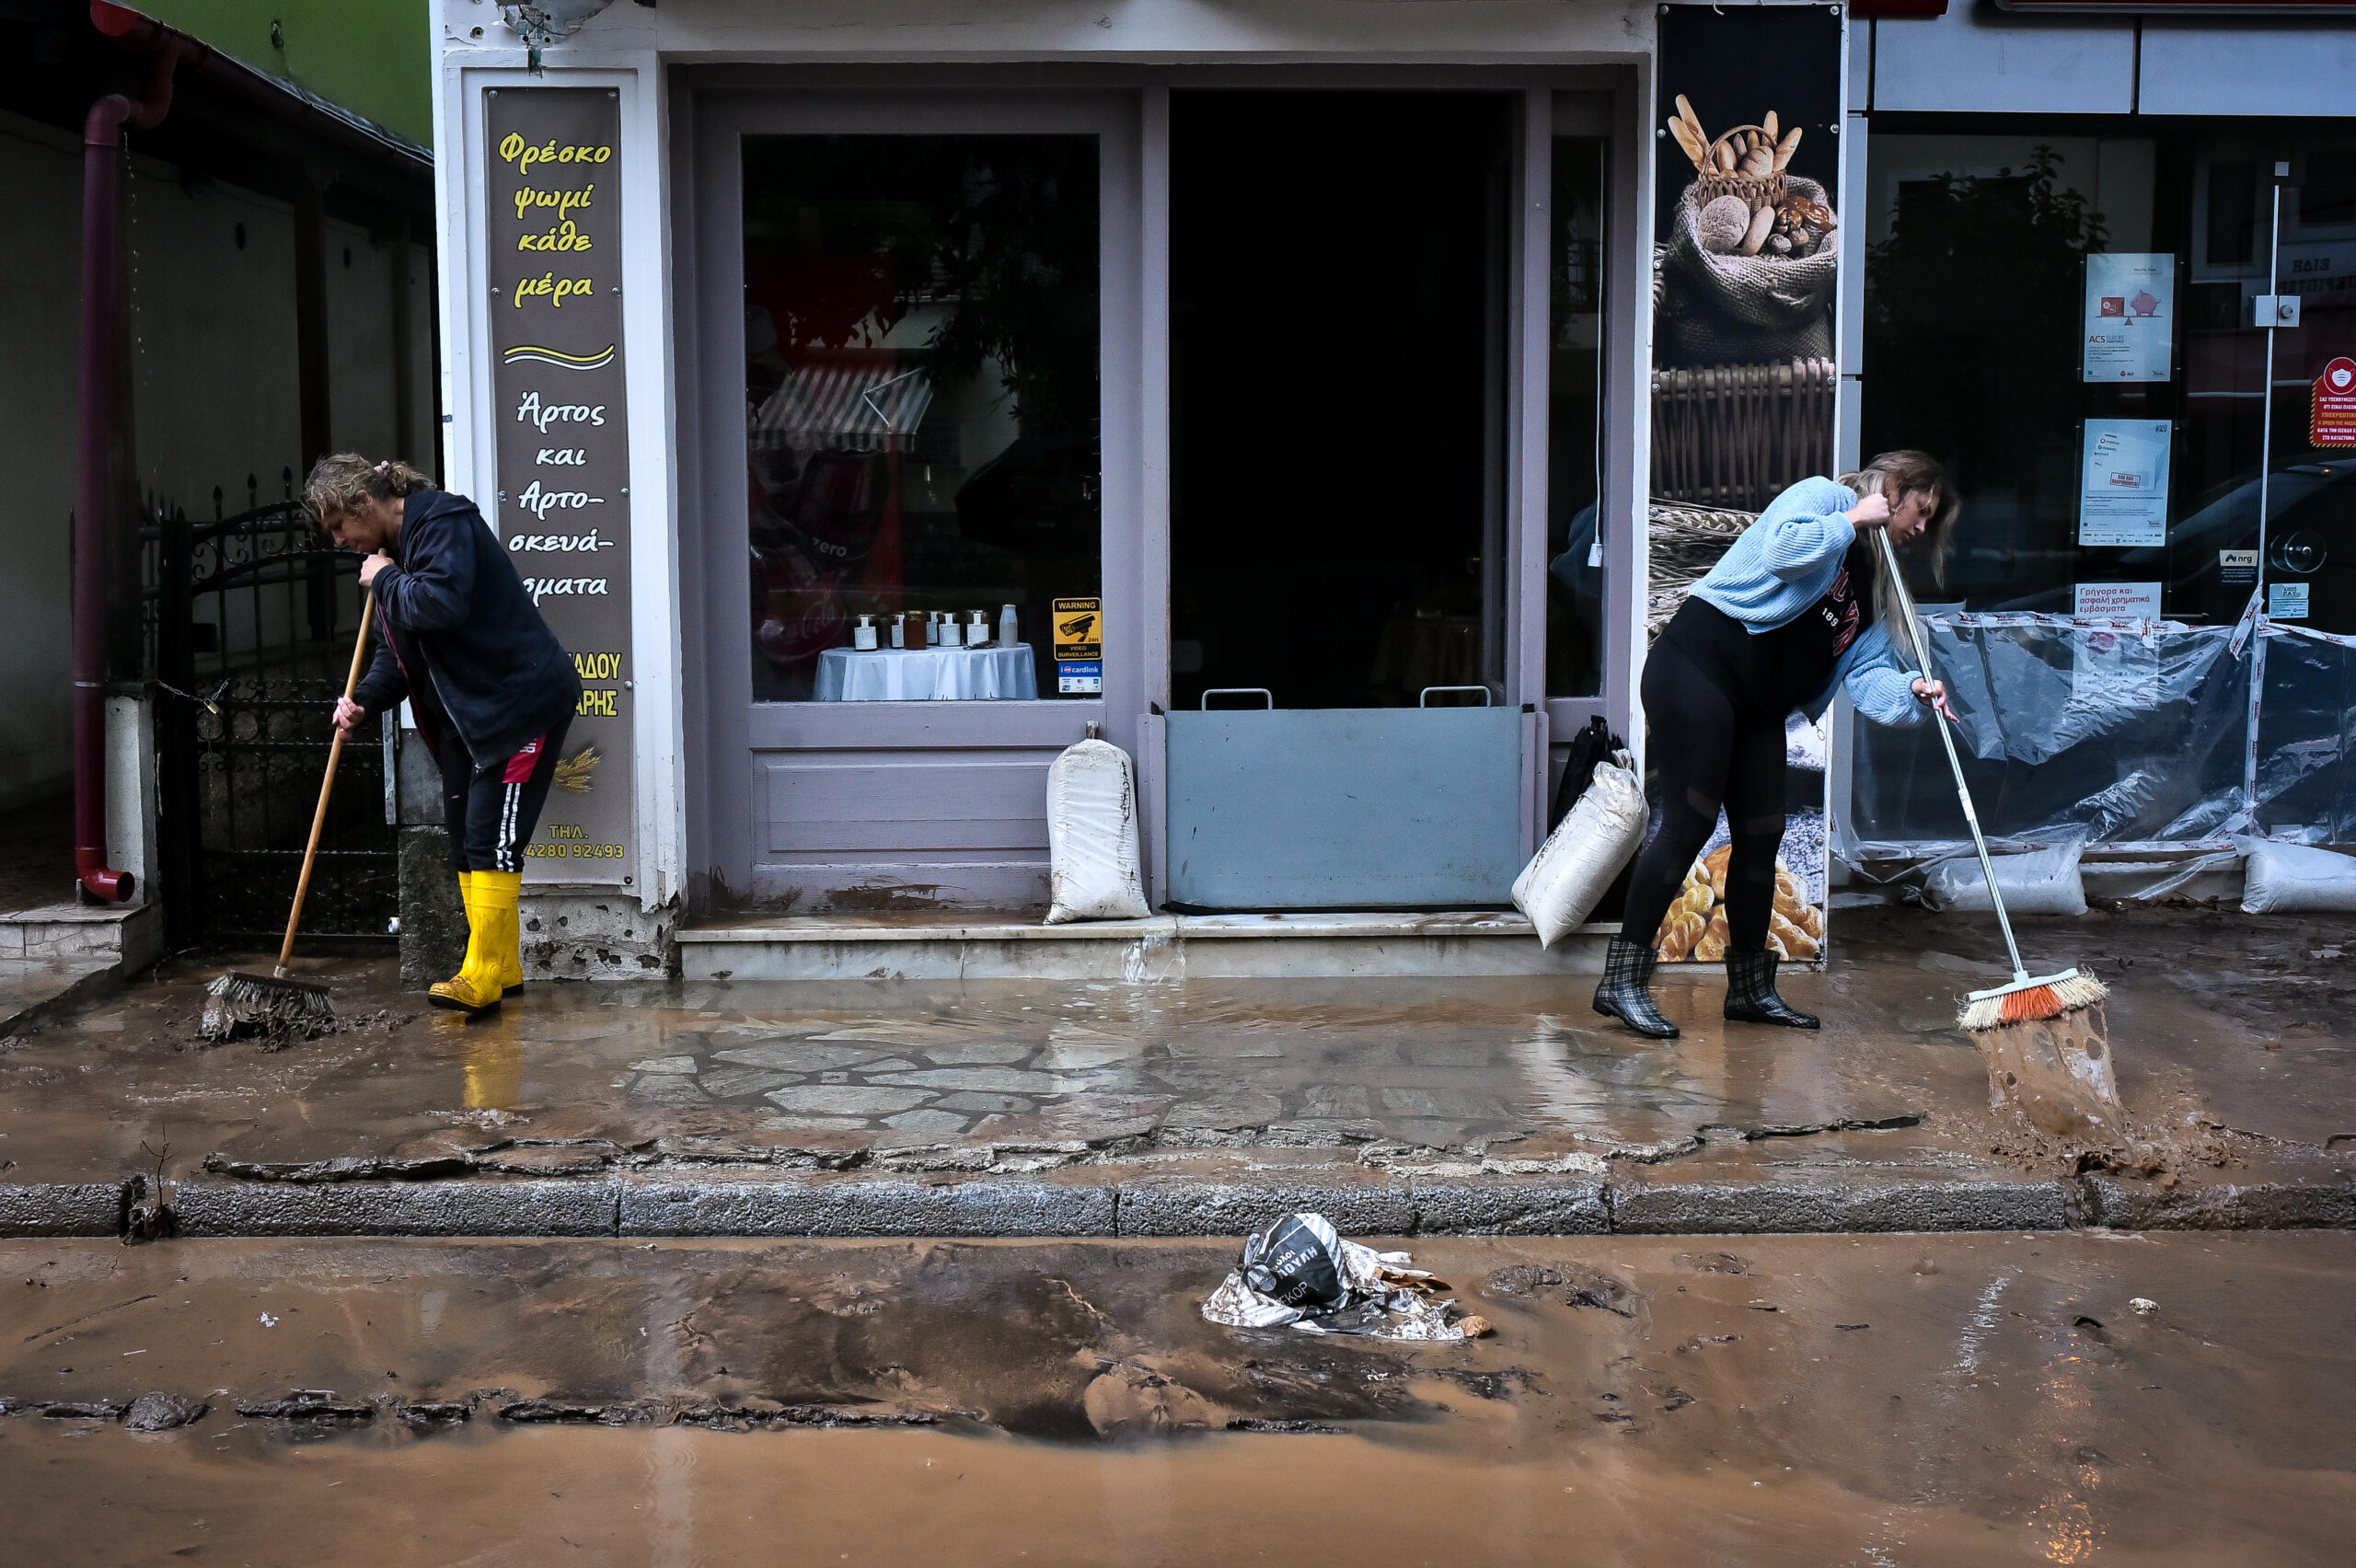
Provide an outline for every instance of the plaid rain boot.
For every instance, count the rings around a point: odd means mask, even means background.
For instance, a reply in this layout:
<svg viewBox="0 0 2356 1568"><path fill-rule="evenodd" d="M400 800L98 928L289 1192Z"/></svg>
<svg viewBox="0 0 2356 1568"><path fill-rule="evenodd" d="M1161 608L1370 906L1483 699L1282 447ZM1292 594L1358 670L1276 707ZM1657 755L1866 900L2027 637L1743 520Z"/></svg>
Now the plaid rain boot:
<svg viewBox="0 0 2356 1568"><path fill-rule="evenodd" d="M1821 1020L1791 1008L1777 993L1774 977L1779 958L1772 950L1743 951L1729 949L1725 956L1728 984L1723 1016L1729 1020L1771 1024L1789 1028L1814 1030L1821 1028Z"/></svg>
<svg viewBox="0 0 2356 1568"><path fill-rule="evenodd" d="M1592 1006L1599 1014L1618 1018L1635 1032L1650 1038L1673 1039L1680 1035L1679 1028L1659 1012L1649 991L1649 981L1657 962L1651 946L1617 935L1610 940L1603 978L1595 994Z"/></svg>

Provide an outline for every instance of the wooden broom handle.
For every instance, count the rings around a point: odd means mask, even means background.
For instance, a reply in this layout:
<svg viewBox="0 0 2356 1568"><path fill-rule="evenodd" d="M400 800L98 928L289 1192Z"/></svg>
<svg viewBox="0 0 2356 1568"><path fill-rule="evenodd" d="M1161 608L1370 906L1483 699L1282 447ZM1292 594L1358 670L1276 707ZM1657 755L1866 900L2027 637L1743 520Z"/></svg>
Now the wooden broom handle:
<svg viewBox="0 0 2356 1568"><path fill-rule="evenodd" d="M318 800L274 976L285 978L296 940L301 916L306 903L340 760L347 736L345 729L336 725ZM369 587L364 604L363 616L343 696L349 701L354 694L367 653L374 618L374 586Z"/></svg>

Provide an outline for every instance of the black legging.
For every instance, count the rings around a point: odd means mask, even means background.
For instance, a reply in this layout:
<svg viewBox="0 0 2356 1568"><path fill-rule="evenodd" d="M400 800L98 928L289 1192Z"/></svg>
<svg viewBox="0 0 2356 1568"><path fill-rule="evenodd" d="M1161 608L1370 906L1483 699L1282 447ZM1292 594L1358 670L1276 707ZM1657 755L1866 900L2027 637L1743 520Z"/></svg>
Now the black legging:
<svg viewBox="0 0 2356 1568"><path fill-rule="evenodd" d="M1662 919L1713 831L1722 804L1732 833L1725 898L1731 949L1753 952L1766 947L1774 892L1774 859L1785 824L1785 724L1782 715L1769 721L1738 712L1727 695L1674 644L1663 639L1648 653L1640 686L1657 790L1650 837L1634 865L1622 928L1630 939L1657 944Z"/></svg>

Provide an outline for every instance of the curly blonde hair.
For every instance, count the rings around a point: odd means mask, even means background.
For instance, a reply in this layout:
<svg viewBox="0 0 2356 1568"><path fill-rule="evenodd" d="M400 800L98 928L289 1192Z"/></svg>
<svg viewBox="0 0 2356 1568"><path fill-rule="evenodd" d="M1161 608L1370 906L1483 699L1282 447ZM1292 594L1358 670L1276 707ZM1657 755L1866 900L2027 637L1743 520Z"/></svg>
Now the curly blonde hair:
<svg viewBox="0 0 2356 1568"><path fill-rule="evenodd" d="M355 453L341 453L319 457L305 481L303 501L313 520L323 527L329 516L356 513L371 501L405 497L416 491L435 488L426 475L396 459L372 461Z"/></svg>

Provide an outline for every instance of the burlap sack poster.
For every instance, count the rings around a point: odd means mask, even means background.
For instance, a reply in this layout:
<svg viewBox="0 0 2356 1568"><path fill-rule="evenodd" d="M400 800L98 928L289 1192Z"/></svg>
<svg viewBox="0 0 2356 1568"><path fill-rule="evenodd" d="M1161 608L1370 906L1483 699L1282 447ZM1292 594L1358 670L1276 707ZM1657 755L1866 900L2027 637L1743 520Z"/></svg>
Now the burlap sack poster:
<svg viewBox="0 0 2356 1568"><path fill-rule="evenodd" d="M1657 16L1650 519L1650 628L1657 637L1696 581L1775 495L1804 478L1835 473L1838 379L1833 340L1840 247L1842 17L1835 6L1774 5L1727 8L1700 4L1663 6ZM1825 823L1826 729L1795 715L1787 726L1787 813L1769 943L1787 960L1815 959L1824 943L1827 857ZM1727 826L1723 818L1655 940L1664 962L1716 962L1726 954ZM1677 738L1654 732L1646 752L1657 759Z"/></svg>

